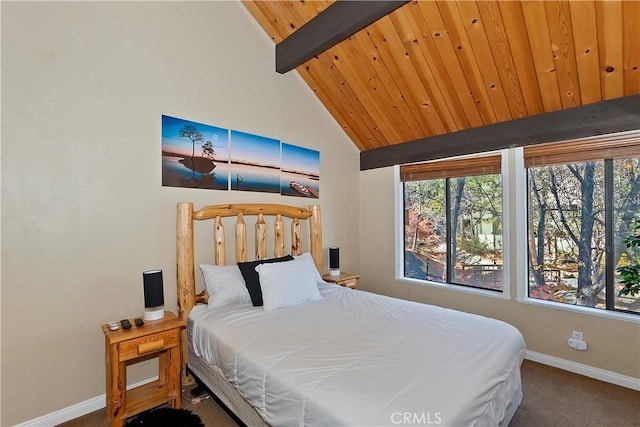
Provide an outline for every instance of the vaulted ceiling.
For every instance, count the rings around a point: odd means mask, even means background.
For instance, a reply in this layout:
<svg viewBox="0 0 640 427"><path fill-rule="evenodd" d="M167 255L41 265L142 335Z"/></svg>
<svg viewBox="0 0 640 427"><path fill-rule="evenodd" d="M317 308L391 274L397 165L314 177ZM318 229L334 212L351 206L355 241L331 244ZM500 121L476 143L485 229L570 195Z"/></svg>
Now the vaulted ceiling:
<svg viewBox="0 0 640 427"><path fill-rule="evenodd" d="M468 1L449 1L420 0L407 3L345 40L295 68L360 150L365 151L463 130L542 114L640 93L640 1ZM332 4L334 0L320 1L243 1L245 6L276 44L282 41Z"/></svg>

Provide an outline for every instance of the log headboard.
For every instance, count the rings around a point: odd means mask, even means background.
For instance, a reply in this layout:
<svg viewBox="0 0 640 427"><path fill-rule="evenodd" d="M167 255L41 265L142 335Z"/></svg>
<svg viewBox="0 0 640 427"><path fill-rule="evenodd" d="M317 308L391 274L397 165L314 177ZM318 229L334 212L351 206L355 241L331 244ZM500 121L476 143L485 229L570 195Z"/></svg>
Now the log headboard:
<svg viewBox="0 0 640 427"><path fill-rule="evenodd" d="M226 251L224 227L222 221L223 217L236 216L235 231L235 263L248 261L247 240L247 229L244 220L246 216L255 216L255 260L267 259L267 227L264 216L274 216L274 236L273 257L285 256L284 217L291 219L291 255L300 255L302 251L301 220L309 220L309 250L319 271L322 272L322 229L320 205L312 205L305 208L276 204L230 204L205 206L195 211L191 202L182 202L177 204L177 232L176 237L177 275L177 291L178 313L185 325L190 312L196 303L206 303L208 298L206 288L196 295L195 282L194 239L194 221L212 220L214 249L213 262L218 265L226 265ZM186 363L188 350L187 345L183 345L183 368ZM186 344L186 330L183 330L182 342ZM183 369L183 381L187 378Z"/></svg>

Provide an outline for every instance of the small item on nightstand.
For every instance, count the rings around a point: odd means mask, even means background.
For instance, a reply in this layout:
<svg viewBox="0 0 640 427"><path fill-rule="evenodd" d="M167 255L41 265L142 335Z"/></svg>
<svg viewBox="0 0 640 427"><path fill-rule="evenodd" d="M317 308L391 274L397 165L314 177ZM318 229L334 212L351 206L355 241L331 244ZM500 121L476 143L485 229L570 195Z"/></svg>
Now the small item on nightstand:
<svg viewBox="0 0 640 427"><path fill-rule="evenodd" d="M329 275L335 277L340 276L339 252L339 248L337 246L329 247Z"/></svg>
<svg viewBox="0 0 640 427"><path fill-rule="evenodd" d="M108 325L109 329L113 331L118 330L119 328L118 322L114 321L109 321L107 325Z"/></svg>
<svg viewBox="0 0 640 427"><path fill-rule="evenodd" d="M140 326L144 325L144 321L140 318L136 318L134 321L137 327L142 327Z"/></svg>
<svg viewBox="0 0 640 427"><path fill-rule="evenodd" d="M126 329L130 329L132 326L129 320L128 319L124 319L120 321L122 328L126 330Z"/></svg>
<svg viewBox="0 0 640 427"><path fill-rule="evenodd" d="M162 270L159 269L155 270L143 271L143 282L144 302L145 308L143 316L145 321L152 321L161 319L165 316L164 307L163 281Z"/></svg>

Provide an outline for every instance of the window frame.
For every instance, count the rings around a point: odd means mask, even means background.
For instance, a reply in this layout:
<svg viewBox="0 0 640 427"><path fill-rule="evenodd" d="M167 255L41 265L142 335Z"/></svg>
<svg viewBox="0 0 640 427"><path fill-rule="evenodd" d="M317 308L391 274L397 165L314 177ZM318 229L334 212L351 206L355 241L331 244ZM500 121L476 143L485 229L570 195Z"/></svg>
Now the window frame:
<svg viewBox="0 0 640 427"><path fill-rule="evenodd" d="M517 288L516 301L519 303L565 311L593 316L626 321L640 324L640 315L619 311L561 303L529 297L529 273L527 232L528 204L528 191L515 191L516 210L515 214L518 219L515 225L516 236L524 236L518 240L520 244L516 245L515 252L515 257L517 276ZM514 164L514 174L513 184L516 188L527 189L528 177L524 159L524 151L522 147L510 149Z"/></svg>
<svg viewBox="0 0 640 427"><path fill-rule="evenodd" d="M618 159L633 158L637 157L636 153L639 135L637 131L633 131L599 137L593 137L573 141L545 144L538 147L528 148L534 155L527 153L527 148L519 149L516 158L521 159L522 174L520 186L526 190L522 192L524 200L518 204L526 208L523 214L526 219L530 215L529 184L529 170L549 166L563 166L575 163L596 162L602 165L603 173L604 230L606 253L603 279L605 284L606 298L604 308L581 306L575 304L547 301L551 305L574 307L578 309L599 312L616 313L623 316L640 317L640 313L616 309L615 274L616 267L613 263L612 253L613 241L613 226L615 206L614 201L614 175L613 162ZM522 281L526 283L523 288L527 301L545 301L538 298L530 297L530 271L527 242L529 234L528 221L524 220L525 246L524 253L524 275L520 276ZM581 145L586 149L576 157L570 153Z"/></svg>
<svg viewBox="0 0 640 427"><path fill-rule="evenodd" d="M503 262L503 291L492 290L458 284L446 283L410 278L404 276L405 267L404 262L404 183L401 178L399 165L394 166L395 212L394 222L395 230L395 280L402 282L442 289L448 289L459 292L490 297L503 300L510 300L510 282L513 256L511 249L510 227L511 221L507 196L513 184L507 180L509 169L508 149L488 152L481 155L470 155L448 158L442 160L451 161L479 157L483 157L501 155L502 205L502 240Z"/></svg>
<svg viewBox="0 0 640 427"><path fill-rule="evenodd" d="M403 183L400 178L400 165L393 166L394 194L395 281L403 283L424 286L436 289L486 297L555 310L560 310L580 315L592 316L640 324L640 315L623 312L552 302L528 297L528 280L529 270L527 254L527 231L528 199L527 192L518 190L527 188L527 171L524 165L523 147L515 147L481 154L488 155L499 153L502 155L503 207L503 236L504 284L502 293L464 286L435 282L404 277L404 204ZM640 135L640 129L610 135L613 136Z"/></svg>

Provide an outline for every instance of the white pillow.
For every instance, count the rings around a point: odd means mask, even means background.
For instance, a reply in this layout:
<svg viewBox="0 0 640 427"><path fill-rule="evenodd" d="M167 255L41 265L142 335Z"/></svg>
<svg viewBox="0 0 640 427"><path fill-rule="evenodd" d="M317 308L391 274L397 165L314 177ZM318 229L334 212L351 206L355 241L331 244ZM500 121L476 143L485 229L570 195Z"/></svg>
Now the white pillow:
<svg viewBox="0 0 640 427"><path fill-rule="evenodd" d="M317 300L322 299L315 280L314 276L310 271L306 260L294 260L278 263L262 264L256 267L259 276L263 299L263 305L264 311L272 311L281 308L295 305L303 303L309 300Z"/></svg>
<svg viewBox="0 0 640 427"><path fill-rule="evenodd" d="M232 304L250 302L250 296L239 268L237 265L209 265L201 264L200 268L203 274L208 295L208 304L209 308L217 308Z"/></svg>
<svg viewBox="0 0 640 427"><path fill-rule="evenodd" d="M322 278L316 266L312 256L310 252L306 252L298 256L294 256L294 259L299 260L305 260L307 267L309 270L309 274L313 275L314 279L316 283L323 283L325 282Z"/></svg>

